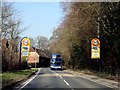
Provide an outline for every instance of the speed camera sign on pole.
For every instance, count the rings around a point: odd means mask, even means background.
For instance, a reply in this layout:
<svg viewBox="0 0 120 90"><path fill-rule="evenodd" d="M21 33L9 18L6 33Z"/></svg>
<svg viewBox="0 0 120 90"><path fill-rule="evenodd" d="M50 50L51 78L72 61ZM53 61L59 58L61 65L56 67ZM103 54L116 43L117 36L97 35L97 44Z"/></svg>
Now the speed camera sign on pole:
<svg viewBox="0 0 120 90"><path fill-rule="evenodd" d="M29 38L25 37L24 37L21 42L22 42L21 52L21 56L24 57L28 57L29 55L30 43L30 42Z"/></svg>
<svg viewBox="0 0 120 90"><path fill-rule="evenodd" d="M96 38L95 38L91 40L91 59L100 59L100 40Z"/></svg>

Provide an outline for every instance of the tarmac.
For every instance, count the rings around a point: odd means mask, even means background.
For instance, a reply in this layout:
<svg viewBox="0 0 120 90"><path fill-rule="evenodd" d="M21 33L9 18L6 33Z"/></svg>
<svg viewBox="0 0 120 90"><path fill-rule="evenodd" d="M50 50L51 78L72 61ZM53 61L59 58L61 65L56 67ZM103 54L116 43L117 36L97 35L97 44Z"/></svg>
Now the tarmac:
<svg viewBox="0 0 120 90"><path fill-rule="evenodd" d="M108 87L113 88L116 90L120 90L120 82L114 81L115 80L104 79L100 77L94 75L90 75L83 73L75 71L70 70L66 70L64 71L69 72L73 74L74 75L79 76L83 78L87 79L94 82L104 85Z"/></svg>

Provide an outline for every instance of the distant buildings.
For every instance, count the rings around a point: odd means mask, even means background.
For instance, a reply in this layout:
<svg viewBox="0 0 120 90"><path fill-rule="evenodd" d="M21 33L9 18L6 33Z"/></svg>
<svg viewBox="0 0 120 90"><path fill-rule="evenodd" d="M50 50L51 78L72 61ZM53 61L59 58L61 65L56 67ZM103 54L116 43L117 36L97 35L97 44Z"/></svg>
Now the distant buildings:
<svg viewBox="0 0 120 90"><path fill-rule="evenodd" d="M49 52L47 51L43 51L38 49L34 47L30 47L30 54L28 58L28 64L32 66L33 67L43 67L41 66L48 67L50 65Z"/></svg>

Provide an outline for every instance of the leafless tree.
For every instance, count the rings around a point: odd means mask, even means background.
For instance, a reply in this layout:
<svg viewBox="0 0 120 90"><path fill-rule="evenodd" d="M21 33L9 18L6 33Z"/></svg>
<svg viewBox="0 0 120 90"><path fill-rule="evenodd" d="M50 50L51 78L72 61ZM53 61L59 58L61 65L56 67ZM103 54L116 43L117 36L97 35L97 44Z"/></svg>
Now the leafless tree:
<svg viewBox="0 0 120 90"><path fill-rule="evenodd" d="M12 56L16 54L15 53L17 54L18 53L18 49L17 51L18 47L20 38L20 34L25 30L28 28L21 28L22 22L21 18L19 17L20 15L20 11L18 11L18 10L14 8L14 4L13 2L9 2L3 1L1 5L2 10L1 13L1 28L2 30L1 35L1 39L5 38L8 42L8 47L7 51L10 52L9 55L9 61L11 62L12 65L8 66L12 68L13 65L14 68L14 65L12 63L13 62L14 62L15 57ZM16 57L17 59L19 58L17 57Z"/></svg>
<svg viewBox="0 0 120 90"><path fill-rule="evenodd" d="M30 43L31 47L35 47L35 41L33 37L29 37L30 41Z"/></svg>
<svg viewBox="0 0 120 90"><path fill-rule="evenodd" d="M35 46L39 49L44 50L48 49L48 38L41 36L37 36L35 39L36 43L35 41Z"/></svg>

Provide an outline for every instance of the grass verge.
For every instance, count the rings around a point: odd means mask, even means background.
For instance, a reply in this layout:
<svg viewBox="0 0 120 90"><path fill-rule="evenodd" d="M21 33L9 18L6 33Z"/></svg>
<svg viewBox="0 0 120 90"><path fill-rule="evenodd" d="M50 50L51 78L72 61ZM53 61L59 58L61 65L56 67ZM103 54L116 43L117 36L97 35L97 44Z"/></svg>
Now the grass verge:
<svg viewBox="0 0 120 90"><path fill-rule="evenodd" d="M38 70L36 68L32 68L30 69L29 69L17 71L6 72L2 73L2 75L1 74L0 79L2 77L2 88L3 88L7 87L16 83L27 79L28 78Z"/></svg>

